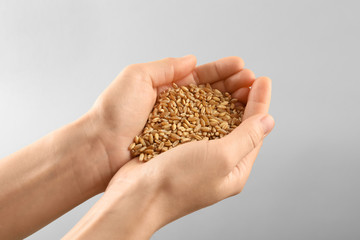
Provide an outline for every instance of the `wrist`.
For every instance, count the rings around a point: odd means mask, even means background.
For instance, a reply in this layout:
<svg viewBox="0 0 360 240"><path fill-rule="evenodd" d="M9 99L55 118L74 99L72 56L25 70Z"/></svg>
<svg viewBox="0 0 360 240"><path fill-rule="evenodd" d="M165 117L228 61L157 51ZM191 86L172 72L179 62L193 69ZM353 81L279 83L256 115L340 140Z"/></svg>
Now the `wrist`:
<svg viewBox="0 0 360 240"><path fill-rule="evenodd" d="M79 183L79 189L86 193L91 197L105 190L112 176L109 166L108 161L107 153L100 139L97 127L94 123L94 118L89 114L85 114L84 116L60 130L59 134L63 134L65 136L73 136L66 138L67 142L69 154L71 154L73 175L75 179L75 183Z"/></svg>
<svg viewBox="0 0 360 240"><path fill-rule="evenodd" d="M163 199L163 195L162 182L158 175L149 174L147 171L139 171L135 181L133 181L124 174L124 178L119 178L115 177L110 184L103 197L108 204L104 213L113 216L117 221L122 223L121 232L122 237L126 233L126 237L123 239L148 239L159 229L165 224L166 216L166 212L164 212L162 207ZM143 164L137 162L135 164ZM143 170L147 168L140 168Z"/></svg>
<svg viewBox="0 0 360 240"><path fill-rule="evenodd" d="M128 178L117 178L111 182L104 194L100 199L75 227L66 235L65 239L87 239L91 238L96 239L129 239L149 239L155 231L159 229L163 224L163 214L159 205L159 189L156 182L152 184L152 179L140 174L138 178L134 181Z"/></svg>

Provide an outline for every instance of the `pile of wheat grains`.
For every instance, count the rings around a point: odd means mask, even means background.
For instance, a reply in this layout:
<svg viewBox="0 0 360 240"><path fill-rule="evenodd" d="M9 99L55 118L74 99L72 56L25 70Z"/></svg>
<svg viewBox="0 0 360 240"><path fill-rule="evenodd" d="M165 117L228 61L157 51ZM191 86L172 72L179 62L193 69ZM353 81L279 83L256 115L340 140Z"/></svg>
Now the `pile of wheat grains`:
<svg viewBox="0 0 360 240"><path fill-rule="evenodd" d="M182 86L180 87L173 83L173 87L159 94L159 96L144 128L142 133L134 138L133 142L129 147L132 157L139 156L139 161L147 161L161 153L171 149L178 145L192 141L203 140L210 140L220 138L228 134L241 123L244 110L241 104L237 104L237 99L232 98L228 92L223 93L213 88L208 84L204 85L196 85Z"/></svg>

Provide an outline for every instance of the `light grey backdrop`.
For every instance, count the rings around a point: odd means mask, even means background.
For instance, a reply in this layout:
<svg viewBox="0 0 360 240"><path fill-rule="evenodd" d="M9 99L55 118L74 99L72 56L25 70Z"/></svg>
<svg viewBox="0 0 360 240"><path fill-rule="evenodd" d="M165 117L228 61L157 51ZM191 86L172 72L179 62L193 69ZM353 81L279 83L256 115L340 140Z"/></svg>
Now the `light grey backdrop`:
<svg viewBox="0 0 360 240"><path fill-rule="evenodd" d="M239 195L185 217L163 228L153 236L154 240L175 239L360 239L359 182L360 161L359 152L359 87L360 21L358 1L154 1L9 1L0 0L0 158L18 150L49 132L76 119L83 114L123 67L131 63L144 62L170 56L181 56L191 53L196 55L200 64L230 55L241 56L257 76L266 75L273 79L273 96L271 112L276 120L276 128L267 139L259 156L245 190ZM27 239L57 239L64 235L85 213L100 196L96 196L33 235Z"/></svg>

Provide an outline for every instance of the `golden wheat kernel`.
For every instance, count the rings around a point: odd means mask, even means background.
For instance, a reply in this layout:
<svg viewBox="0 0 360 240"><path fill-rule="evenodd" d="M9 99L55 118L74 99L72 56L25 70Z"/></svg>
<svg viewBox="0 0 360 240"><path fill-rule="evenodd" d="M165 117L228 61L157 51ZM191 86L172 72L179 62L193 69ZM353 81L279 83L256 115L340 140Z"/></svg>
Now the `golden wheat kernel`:
<svg viewBox="0 0 360 240"><path fill-rule="evenodd" d="M181 144L182 143L190 142L192 140L189 138L182 138L181 140Z"/></svg>
<svg viewBox="0 0 360 240"><path fill-rule="evenodd" d="M208 117L206 115L202 115L202 118L207 126L208 125L210 124Z"/></svg>
<svg viewBox="0 0 360 240"><path fill-rule="evenodd" d="M214 97L216 96L212 97L212 101L213 100L217 102L220 102L220 98L218 97Z"/></svg>
<svg viewBox="0 0 360 240"><path fill-rule="evenodd" d="M210 126L217 126L218 124L218 122L210 122Z"/></svg>
<svg viewBox="0 0 360 240"><path fill-rule="evenodd" d="M141 145L142 144L144 147L146 144L143 138L139 137L139 141Z"/></svg>
<svg viewBox="0 0 360 240"><path fill-rule="evenodd" d="M210 132L211 130L211 128L209 127L201 127L201 131L206 132Z"/></svg>
<svg viewBox="0 0 360 240"><path fill-rule="evenodd" d="M197 120L198 118L193 116L191 117L189 117L188 120L192 122Z"/></svg>
<svg viewBox="0 0 360 240"><path fill-rule="evenodd" d="M134 142L130 144L129 149L130 150L131 150L135 147L136 143L135 144Z"/></svg>
<svg viewBox="0 0 360 240"><path fill-rule="evenodd" d="M163 128L166 130L170 130L171 126L170 124L166 124L168 125L164 125Z"/></svg>
<svg viewBox="0 0 360 240"><path fill-rule="evenodd" d="M169 139L168 141L166 141L164 145L167 147L171 146L172 144Z"/></svg>
<svg viewBox="0 0 360 240"><path fill-rule="evenodd" d="M144 159L144 153L141 153L139 157L139 161L143 161Z"/></svg>
<svg viewBox="0 0 360 240"><path fill-rule="evenodd" d="M206 125L204 120L202 119L200 119L200 123L202 127L205 127Z"/></svg>
<svg viewBox="0 0 360 240"><path fill-rule="evenodd" d="M231 119L232 118L228 115L225 115L223 118L223 120L227 121Z"/></svg>
<svg viewBox="0 0 360 240"><path fill-rule="evenodd" d="M201 128L201 125L199 124L194 128L194 132L198 132Z"/></svg>
<svg viewBox="0 0 360 240"><path fill-rule="evenodd" d="M176 135L178 134L172 133L171 132L170 137L176 140L179 140L180 138L180 136Z"/></svg>
<svg viewBox="0 0 360 240"><path fill-rule="evenodd" d="M162 126L168 125L169 124L167 120L167 119L164 118L160 124Z"/></svg>
<svg viewBox="0 0 360 240"><path fill-rule="evenodd" d="M183 86L181 86L181 89L186 92L190 91L189 90L187 87Z"/></svg>
<svg viewBox="0 0 360 240"><path fill-rule="evenodd" d="M212 109L210 107L206 107L205 110L207 114L211 114L212 113Z"/></svg>
<svg viewBox="0 0 360 240"><path fill-rule="evenodd" d="M133 149L136 150L137 150L143 147L143 145L142 144L139 144L135 145Z"/></svg>
<svg viewBox="0 0 360 240"><path fill-rule="evenodd" d="M189 128L193 128L196 126L192 124L187 120L185 118L185 122L186 124Z"/></svg>
<svg viewBox="0 0 360 240"><path fill-rule="evenodd" d="M210 123L211 122L219 123L220 122L216 119L212 117L212 118L209 119Z"/></svg>
<svg viewBox="0 0 360 240"><path fill-rule="evenodd" d="M226 130L228 127L228 123L226 122L222 122L220 125L221 128Z"/></svg>
<svg viewBox="0 0 360 240"><path fill-rule="evenodd" d="M157 122L161 120L159 117L156 117L152 119L151 122L155 123L156 122Z"/></svg>
<svg viewBox="0 0 360 240"><path fill-rule="evenodd" d="M161 142L158 148L159 149L161 150L164 146L164 142Z"/></svg>
<svg viewBox="0 0 360 240"><path fill-rule="evenodd" d="M174 147L175 147L179 144L179 140L177 140L171 145Z"/></svg>
<svg viewBox="0 0 360 240"><path fill-rule="evenodd" d="M223 95L218 89L214 89L214 94L218 96L223 96Z"/></svg>
<svg viewBox="0 0 360 240"><path fill-rule="evenodd" d="M139 152L144 152L142 151L146 150L147 147L145 146L141 148L140 147Z"/></svg>
<svg viewBox="0 0 360 240"><path fill-rule="evenodd" d="M223 112L219 114L218 117L222 117L226 115L227 113L228 112Z"/></svg>
<svg viewBox="0 0 360 240"><path fill-rule="evenodd" d="M147 154L152 154L154 152L153 149L147 149L143 152Z"/></svg>
<svg viewBox="0 0 360 240"><path fill-rule="evenodd" d="M202 137L198 135L195 135L195 139L199 141L202 140Z"/></svg>

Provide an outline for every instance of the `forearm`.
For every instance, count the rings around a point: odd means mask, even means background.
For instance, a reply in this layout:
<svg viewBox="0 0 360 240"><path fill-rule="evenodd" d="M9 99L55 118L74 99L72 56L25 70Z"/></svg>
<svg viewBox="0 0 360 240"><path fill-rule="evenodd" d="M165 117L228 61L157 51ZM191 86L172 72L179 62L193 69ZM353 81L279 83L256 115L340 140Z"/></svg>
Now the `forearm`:
<svg viewBox="0 0 360 240"><path fill-rule="evenodd" d="M88 116L51 133L38 141L0 161L0 239L22 238L32 233L87 199L104 190L109 179L108 166L102 166L106 153L96 136L96 132Z"/></svg>
<svg viewBox="0 0 360 240"><path fill-rule="evenodd" d="M129 182L125 180L115 184L120 184L121 188L120 192L116 190L107 190L103 196L64 238L65 239L124 239L129 240L134 239L138 240L149 239L156 230L163 226L166 214L162 212L159 186L149 178L145 177L138 177L142 178L135 182Z"/></svg>

